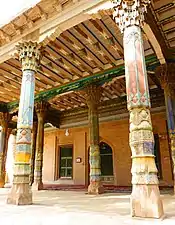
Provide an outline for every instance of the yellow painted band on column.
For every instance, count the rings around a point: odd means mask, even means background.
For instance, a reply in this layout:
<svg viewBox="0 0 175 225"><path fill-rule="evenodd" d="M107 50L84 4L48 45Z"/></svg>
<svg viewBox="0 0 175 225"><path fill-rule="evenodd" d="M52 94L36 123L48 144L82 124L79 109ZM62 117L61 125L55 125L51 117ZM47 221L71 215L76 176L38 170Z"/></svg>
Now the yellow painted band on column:
<svg viewBox="0 0 175 225"><path fill-rule="evenodd" d="M24 162L29 163L30 162L31 154L29 153L16 153L15 156L15 162Z"/></svg>
<svg viewBox="0 0 175 225"><path fill-rule="evenodd" d="M142 172L142 173L146 172L151 173L151 172L153 173L157 173L157 170L154 158L148 158L144 157L146 158L133 158L132 167L131 172L134 173L138 173Z"/></svg>

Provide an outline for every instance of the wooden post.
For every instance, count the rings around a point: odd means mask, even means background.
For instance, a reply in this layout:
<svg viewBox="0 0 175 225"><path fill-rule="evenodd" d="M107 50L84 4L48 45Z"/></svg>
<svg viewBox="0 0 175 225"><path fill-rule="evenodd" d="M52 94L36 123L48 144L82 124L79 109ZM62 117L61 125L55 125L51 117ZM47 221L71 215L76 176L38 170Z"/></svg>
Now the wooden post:
<svg viewBox="0 0 175 225"><path fill-rule="evenodd" d="M100 101L101 95L101 88L94 85L90 85L85 89L85 93L87 104L89 109L88 113L89 123L89 134L90 150L89 154L90 154L89 160L90 168L90 184L88 188L88 193L91 194L100 194L104 192L104 189L101 183L101 164L100 159L99 138L99 122L98 109L98 105Z"/></svg>
<svg viewBox="0 0 175 225"><path fill-rule="evenodd" d="M171 156L173 165L174 183L174 195L175 193L175 67L174 63L170 63L168 64L160 65L156 70L156 75L159 79L162 87L164 90L165 103L166 107L167 120L169 136L171 149Z"/></svg>
<svg viewBox="0 0 175 225"><path fill-rule="evenodd" d="M0 141L0 188L4 187L5 183L5 177L6 173L5 168L6 164L7 150L9 134L10 129L8 129L8 125L11 119L11 115L7 112L0 112L0 120L1 126Z"/></svg>
<svg viewBox="0 0 175 225"><path fill-rule="evenodd" d="M32 145L31 149L32 147L31 162L31 166L30 164L31 168L30 181L30 185L31 187L34 181L34 172L35 162L36 146L37 132L38 122L36 121L33 122L32 138Z"/></svg>
<svg viewBox="0 0 175 225"><path fill-rule="evenodd" d="M34 178L34 182L32 188L32 189L37 190L42 190L43 188L42 176L43 158L44 137L44 123L46 112L48 108L49 104L46 102L42 101L42 102L37 103L35 107L38 119L38 130L37 137L36 152L35 163Z"/></svg>

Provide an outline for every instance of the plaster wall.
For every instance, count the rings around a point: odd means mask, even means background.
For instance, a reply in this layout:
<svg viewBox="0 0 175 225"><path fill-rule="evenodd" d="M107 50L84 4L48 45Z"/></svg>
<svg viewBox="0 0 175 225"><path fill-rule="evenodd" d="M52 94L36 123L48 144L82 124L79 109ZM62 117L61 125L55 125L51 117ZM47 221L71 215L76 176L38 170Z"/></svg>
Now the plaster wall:
<svg viewBox="0 0 175 225"><path fill-rule="evenodd" d="M46 183L85 185L89 184L88 183L88 150L89 142L88 127L77 128L69 129L69 136L65 136L65 130L61 130L57 129L53 131L45 131L44 152L43 175L43 182ZM128 120L123 120L107 122L100 124L100 140L105 142L111 146L113 151L113 157L114 179L115 180L110 183L119 186L131 186L131 175L130 171L131 167L131 154L129 146L128 134L129 128L129 124ZM165 113L159 113L152 116L153 129L154 133L159 135L160 149L160 153L162 172L162 178L160 181L160 185L163 186L172 185L172 173L170 161L170 156L167 137L167 133L165 117ZM71 180L59 179L58 169L59 167L59 145L66 145L71 143L73 146L73 179ZM81 157L81 163L76 163L76 158Z"/></svg>

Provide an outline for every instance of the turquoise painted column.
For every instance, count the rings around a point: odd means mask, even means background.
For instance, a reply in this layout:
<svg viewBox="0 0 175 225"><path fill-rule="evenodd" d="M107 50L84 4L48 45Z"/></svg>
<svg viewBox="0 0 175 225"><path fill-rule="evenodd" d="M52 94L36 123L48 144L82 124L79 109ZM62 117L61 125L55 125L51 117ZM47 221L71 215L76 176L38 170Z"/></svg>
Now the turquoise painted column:
<svg viewBox="0 0 175 225"><path fill-rule="evenodd" d="M16 149L15 156L14 171L13 184L9 195L7 199L7 203L11 204L22 205L27 205L32 204L32 195L31 188L29 184L30 169L31 151L31 132L33 124L34 95L35 85L35 74L37 70L40 59L41 54L40 53L40 46L35 42L30 41L19 44L18 48L19 58L22 64L22 72L23 70L22 80L20 100L19 107L17 128Z"/></svg>
<svg viewBox="0 0 175 225"><path fill-rule="evenodd" d="M130 130L129 135L129 142L132 154L132 166L131 170L132 176L131 212L132 217L160 218L163 214L163 208L159 190L157 174L157 169L155 164L154 147L154 138L152 130L152 125L150 111L150 101L148 84L144 52L143 41L141 29L144 23L144 16L149 0L113 0L114 10L114 17L117 24L123 34L124 55L125 65L126 90L127 92L127 107L129 111L130 118L129 125Z"/></svg>
<svg viewBox="0 0 175 225"><path fill-rule="evenodd" d="M156 75L159 79L162 87L164 90L165 103L166 107L167 120L168 130L170 142L171 152L171 156L173 165L174 183L174 194L175 192L175 65L174 63L170 63L168 64L160 65L156 70Z"/></svg>

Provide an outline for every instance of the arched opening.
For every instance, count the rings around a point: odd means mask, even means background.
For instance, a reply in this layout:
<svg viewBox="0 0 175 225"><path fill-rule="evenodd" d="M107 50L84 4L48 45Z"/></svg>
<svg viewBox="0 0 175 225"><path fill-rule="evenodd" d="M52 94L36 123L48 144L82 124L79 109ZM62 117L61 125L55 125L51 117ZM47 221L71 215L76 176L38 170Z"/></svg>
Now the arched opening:
<svg viewBox="0 0 175 225"><path fill-rule="evenodd" d="M100 142L99 146L100 150L101 166L101 180L106 183L110 183L110 184L114 182L113 164L113 158L112 149L108 144L104 142ZM90 146L88 149L88 185L90 181L90 176L89 178L90 172L89 156Z"/></svg>
<svg viewBox="0 0 175 225"><path fill-rule="evenodd" d="M100 147L101 164L101 176L104 177L109 177L113 176L113 162L112 149L108 144L104 142L100 142L99 148Z"/></svg>

